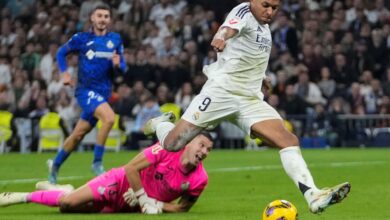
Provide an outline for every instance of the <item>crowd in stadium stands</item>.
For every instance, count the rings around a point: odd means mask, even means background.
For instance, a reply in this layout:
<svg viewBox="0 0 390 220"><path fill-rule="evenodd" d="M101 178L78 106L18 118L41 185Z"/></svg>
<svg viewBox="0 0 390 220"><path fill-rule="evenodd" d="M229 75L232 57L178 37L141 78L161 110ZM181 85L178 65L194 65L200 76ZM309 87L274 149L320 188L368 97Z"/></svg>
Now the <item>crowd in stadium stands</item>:
<svg viewBox="0 0 390 220"><path fill-rule="evenodd" d="M274 22L270 25L273 35L273 45L267 74L270 78L273 88L265 98L284 115L310 115L314 123L309 123L319 130L336 127L334 118L340 114L390 114L390 2L383 0L285 0L282 4ZM127 72L123 75L116 75L114 81L114 92L110 101L115 111L124 120L134 120L149 100L156 100L160 106L168 102L175 102L184 111L192 99L199 91L206 79L202 72L202 66L215 62L217 54L210 46L210 42L223 20L223 15L219 19L216 13L222 13L215 6L214 1L170 0L117 0L105 2L110 4L113 9L112 30L121 33L125 49L124 54L127 65ZM79 115L72 88L62 85L55 57L59 45L63 44L75 33L89 30L89 12L98 4L105 1L93 0L17 0L19 1L1 1L0 60L0 109L12 112L15 117L39 118L50 110L58 112L65 121L75 121ZM71 54L68 58L69 72L77 77L77 57ZM223 0L233 5L243 1Z"/></svg>

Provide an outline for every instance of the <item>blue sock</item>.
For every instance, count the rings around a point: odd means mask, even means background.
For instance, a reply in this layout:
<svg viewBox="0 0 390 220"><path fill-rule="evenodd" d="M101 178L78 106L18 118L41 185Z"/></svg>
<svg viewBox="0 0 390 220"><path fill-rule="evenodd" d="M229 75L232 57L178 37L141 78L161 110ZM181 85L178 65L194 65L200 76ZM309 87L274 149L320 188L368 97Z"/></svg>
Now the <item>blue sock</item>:
<svg viewBox="0 0 390 220"><path fill-rule="evenodd" d="M54 160L54 167L58 169L62 164L68 157L70 154L70 152L67 152L63 149L61 149L57 154Z"/></svg>
<svg viewBox="0 0 390 220"><path fill-rule="evenodd" d="M102 160L105 149L105 147L101 145L97 145L97 143L94 148L94 158L93 162L94 164L97 163L102 163Z"/></svg>

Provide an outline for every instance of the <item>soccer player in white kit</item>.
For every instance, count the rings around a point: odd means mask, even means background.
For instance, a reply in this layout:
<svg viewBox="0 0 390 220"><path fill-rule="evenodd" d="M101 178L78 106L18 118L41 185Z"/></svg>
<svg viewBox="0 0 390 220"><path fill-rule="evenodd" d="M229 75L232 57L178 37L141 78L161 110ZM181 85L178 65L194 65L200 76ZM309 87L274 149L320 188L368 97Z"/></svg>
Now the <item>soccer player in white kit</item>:
<svg viewBox="0 0 390 220"><path fill-rule="evenodd" d="M168 113L149 121L145 127L145 134L149 135L155 132L163 147L170 151L176 151L180 149L203 129L213 127L223 120L228 120L238 126L253 137L258 137L279 148L282 165L286 172L303 194L309 205L310 212L320 213L328 206L339 202L345 198L350 191L351 185L347 182L325 190L317 189L311 174L301 154L298 138L284 127L281 117L274 108L264 101L261 89L268 63L272 44L271 32L268 25L276 13L281 3L281 0L251 0L234 7L212 40L211 44L218 53L218 58L216 62L204 67L203 72L207 75L208 79L199 95L197 95L176 125L171 123L173 115Z"/></svg>

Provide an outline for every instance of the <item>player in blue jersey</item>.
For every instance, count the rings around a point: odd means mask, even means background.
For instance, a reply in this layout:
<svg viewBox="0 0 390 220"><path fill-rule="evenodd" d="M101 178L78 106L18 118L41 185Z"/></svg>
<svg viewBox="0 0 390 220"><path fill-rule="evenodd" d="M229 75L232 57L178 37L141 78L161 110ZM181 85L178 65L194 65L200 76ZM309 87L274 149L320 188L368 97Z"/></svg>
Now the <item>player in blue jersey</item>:
<svg viewBox="0 0 390 220"><path fill-rule="evenodd" d="M111 19L111 15L110 8L106 5L98 5L92 12L90 16L92 27L89 32L83 32L73 35L69 41L60 47L57 53L57 57L59 68L62 74L62 79L64 84L73 86L72 76L67 71L66 56L70 53L77 53L79 57L78 74L75 95L82 110L80 118L70 136L65 140L63 148L59 151L54 160L48 160L49 170L49 182L55 184L57 181L57 176L59 169L62 164L83 138L96 124L101 119L102 125L98 132L96 143L94 147L94 158L92 168L96 175L99 175L105 171L102 164L102 159L104 152L104 145L108 135L114 123L115 114L107 102L111 95L112 85L112 79L115 73L124 73L126 67L123 56L123 46L121 38L118 33L110 32L108 29Z"/></svg>

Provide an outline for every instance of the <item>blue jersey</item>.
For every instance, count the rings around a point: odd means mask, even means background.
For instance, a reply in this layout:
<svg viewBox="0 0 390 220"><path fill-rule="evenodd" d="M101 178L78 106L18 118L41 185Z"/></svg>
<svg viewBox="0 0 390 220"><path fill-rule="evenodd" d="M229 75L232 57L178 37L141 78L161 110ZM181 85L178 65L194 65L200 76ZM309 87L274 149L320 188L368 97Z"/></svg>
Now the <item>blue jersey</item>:
<svg viewBox="0 0 390 220"><path fill-rule="evenodd" d="M78 96L87 91L93 91L101 95L106 101L110 97L112 88L112 80L115 70L112 61L114 50L120 57L120 63L119 67L122 72L125 72L126 67L123 56L123 46L121 38L118 33L110 32L102 36L96 36L92 30L88 32L81 32L74 35L72 37L69 41L60 47L57 53L57 58L60 71L64 73L67 69L66 60L66 55L72 52L77 52L79 57L78 72L78 80L75 95Z"/></svg>

